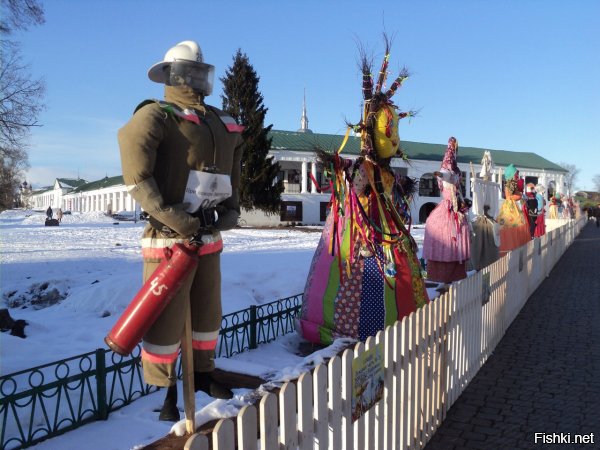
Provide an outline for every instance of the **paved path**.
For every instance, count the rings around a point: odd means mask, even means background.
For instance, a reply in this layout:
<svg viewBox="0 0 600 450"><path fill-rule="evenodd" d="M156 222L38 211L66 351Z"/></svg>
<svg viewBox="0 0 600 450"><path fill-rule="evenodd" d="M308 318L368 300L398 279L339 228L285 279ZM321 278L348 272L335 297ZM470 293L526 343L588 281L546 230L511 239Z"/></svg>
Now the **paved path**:
<svg viewBox="0 0 600 450"><path fill-rule="evenodd" d="M590 222L581 232L556 265L551 273L529 299L489 359L449 411L446 419L427 445L425 450L452 449L570 449L575 448L600 449L600 229ZM586 435L589 445L573 444L576 434ZM571 444L566 443L570 436Z"/></svg>

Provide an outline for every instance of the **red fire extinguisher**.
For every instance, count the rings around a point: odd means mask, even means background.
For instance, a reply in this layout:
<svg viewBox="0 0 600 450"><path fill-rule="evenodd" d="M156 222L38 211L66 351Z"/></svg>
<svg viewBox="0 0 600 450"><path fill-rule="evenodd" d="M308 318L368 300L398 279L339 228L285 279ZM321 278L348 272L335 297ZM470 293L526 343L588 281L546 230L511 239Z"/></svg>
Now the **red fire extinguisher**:
<svg viewBox="0 0 600 450"><path fill-rule="evenodd" d="M108 334L104 339L107 345L115 352L124 356L128 356L139 342L180 288L182 284L198 264L197 247L176 243L170 248L165 248L165 258L156 269L137 294Z"/></svg>

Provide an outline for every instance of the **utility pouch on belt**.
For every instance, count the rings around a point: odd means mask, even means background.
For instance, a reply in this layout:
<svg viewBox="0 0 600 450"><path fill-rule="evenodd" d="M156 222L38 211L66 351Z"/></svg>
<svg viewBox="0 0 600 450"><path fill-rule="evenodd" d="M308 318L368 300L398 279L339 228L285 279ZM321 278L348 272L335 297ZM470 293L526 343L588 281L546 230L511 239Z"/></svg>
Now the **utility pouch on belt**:
<svg viewBox="0 0 600 450"><path fill-rule="evenodd" d="M191 214L191 215L200 219L201 227L206 228L210 227L210 226L214 225L215 221L216 221L215 216L215 208L202 208Z"/></svg>

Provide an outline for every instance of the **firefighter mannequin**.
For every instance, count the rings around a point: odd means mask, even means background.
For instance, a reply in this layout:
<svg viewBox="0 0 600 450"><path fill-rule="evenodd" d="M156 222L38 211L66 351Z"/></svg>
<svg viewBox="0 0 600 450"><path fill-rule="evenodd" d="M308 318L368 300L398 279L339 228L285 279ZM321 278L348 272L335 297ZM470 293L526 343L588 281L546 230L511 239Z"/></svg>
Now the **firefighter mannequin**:
<svg viewBox="0 0 600 450"><path fill-rule="evenodd" d="M191 241L198 244L198 266L142 339L142 362L145 381L149 384L169 388L159 418L168 421L178 421L176 363L186 315L191 308L195 391L201 390L216 398L232 398L232 392L213 377L215 349L221 322L221 288L220 255L223 246L220 232L235 227L239 216L238 188L240 177L242 149L241 127L229 116L217 109L204 103L204 97L211 94L214 67L203 62L202 52L196 42L184 41L169 49L163 60L150 68L148 75L152 81L165 84L164 101L148 100L138 106L132 118L118 133L124 181L130 194L150 216L142 237L142 255L144 259L144 281L148 279L164 257L164 248Z"/></svg>

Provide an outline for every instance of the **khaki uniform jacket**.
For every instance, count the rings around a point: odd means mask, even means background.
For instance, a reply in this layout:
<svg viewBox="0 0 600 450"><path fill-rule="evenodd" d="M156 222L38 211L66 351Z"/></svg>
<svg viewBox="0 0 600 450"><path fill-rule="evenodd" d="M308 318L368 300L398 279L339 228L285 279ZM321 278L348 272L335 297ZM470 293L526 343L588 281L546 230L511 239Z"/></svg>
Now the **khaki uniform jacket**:
<svg viewBox="0 0 600 450"><path fill-rule="evenodd" d="M151 178L155 180L165 206L177 205L182 203L190 170L201 170L206 167L216 166L216 173L230 175L232 189L232 195L217 206L219 218L215 226L219 231L235 227L240 212L239 203L239 187L243 147L241 129L230 116L215 108L207 106L189 88L165 86L165 100L182 110L187 108L196 112L200 120L198 124L174 114L163 107L157 101L147 102L136 111L131 119L118 133L124 181L130 192L135 190L135 186ZM158 232L148 225L144 232L144 238L155 237ZM214 231L218 236L213 237L220 239L220 232ZM190 236L173 236L183 238Z"/></svg>

